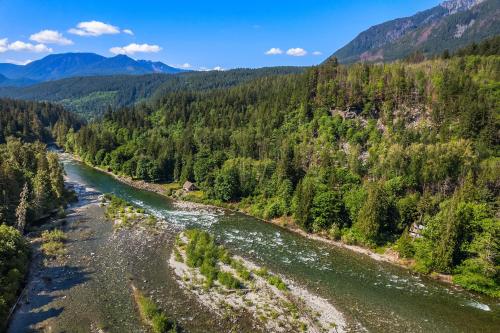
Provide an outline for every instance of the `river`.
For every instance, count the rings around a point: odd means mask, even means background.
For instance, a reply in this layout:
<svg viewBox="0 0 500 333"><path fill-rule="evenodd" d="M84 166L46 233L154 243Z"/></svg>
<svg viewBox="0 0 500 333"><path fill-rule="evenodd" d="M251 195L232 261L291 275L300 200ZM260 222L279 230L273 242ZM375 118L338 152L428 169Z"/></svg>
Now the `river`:
<svg viewBox="0 0 500 333"><path fill-rule="evenodd" d="M311 291L327 299L345 315L348 321L355 324L358 330L364 329L373 332L500 332L500 305L497 300L484 296L473 294L413 273L407 270L387 263L375 261L363 255L305 238L276 226L242 214L216 209L183 209L158 194L136 189L120 182L111 176L70 159L65 159L64 164L68 179L73 182L85 185L103 193L113 193L159 217L166 221L165 245L173 238L174 231L196 226L210 232L233 252L285 276L304 286ZM151 258L147 258L139 269L143 272L149 269L157 273L160 262L167 261L166 247L156 244L159 249L150 252ZM124 317L111 308L106 310L108 316ZM156 284L162 284L156 273L150 278L158 280ZM200 321L206 323L210 320L200 315ZM172 309L173 314L183 313L178 309ZM121 264L130 265L125 258ZM166 268L161 270L162 274L168 274ZM165 258L158 258L160 252ZM173 307L183 307L177 303ZM175 295L171 291L169 297Z"/></svg>

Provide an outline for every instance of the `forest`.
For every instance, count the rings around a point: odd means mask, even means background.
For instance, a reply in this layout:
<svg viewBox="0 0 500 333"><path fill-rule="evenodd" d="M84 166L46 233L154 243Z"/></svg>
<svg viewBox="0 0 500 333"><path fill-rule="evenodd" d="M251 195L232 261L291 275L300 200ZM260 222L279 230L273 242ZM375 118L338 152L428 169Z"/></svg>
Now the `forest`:
<svg viewBox="0 0 500 333"><path fill-rule="evenodd" d="M59 144L80 156L89 164L106 168L115 173L153 182L174 182L193 181L202 189L204 202L234 207L264 219L283 219L307 231L353 244L376 248L392 247L411 262L417 271L452 274L455 282L466 288L500 297L498 250L500 226L498 218L499 161L498 152L498 114L500 99L500 56L470 55L474 50L462 54L414 63L366 64L341 65L333 58L302 73L257 78L223 89L165 91L148 103L107 111L101 121L91 123L76 131L70 130L64 139L59 135Z"/></svg>
<svg viewBox="0 0 500 333"><path fill-rule="evenodd" d="M64 187L64 171L56 153L48 152L45 142L53 142L53 133L64 137L69 129L76 130L81 124L79 120L61 107L47 103L26 102L0 99L0 324L1 332L7 315L16 298L27 270L29 255L29 247L22 235L37 221L62 210L71 197L71 193Z"/></svg>
<svg viewBox="0 0 500 333"><path fill-rule="evenodd" d="M226 88L260 77L304 72L304 68L298 67L269 67L271 68L247 69L237 69L226 71L194 72L188 72L176 74L153 74L132 76L126 75L76 77L46 82L26 87L0 87L0 96L20 99L57 102L67 109L87 119L97 119L110 107L117 107L130 106L150 98L154 99L168 92L182 90L205 90L217 88Z"/></svg>

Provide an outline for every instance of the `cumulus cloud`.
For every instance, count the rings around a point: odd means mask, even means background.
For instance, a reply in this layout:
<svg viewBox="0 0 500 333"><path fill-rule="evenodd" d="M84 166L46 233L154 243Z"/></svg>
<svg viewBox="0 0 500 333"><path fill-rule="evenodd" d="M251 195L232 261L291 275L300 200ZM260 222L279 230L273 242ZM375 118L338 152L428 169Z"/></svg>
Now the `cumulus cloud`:
<svg viewBox="0 0 500 333"><path fill-rule="evenodd" d="M213 68L213 70L218 71L224 71L225 69L220 66L217 66Z"/></svg>
<svg viewBox="0 0 500 333"><path fill-rule="evenodd" d="M283 51L279 48L272 48L265 52L266 55L278 55L283 53Z"/></svg>
<svg viewBox="0 0 500 333"><path fill-rule="evenodd" d="M179 66L181 68L187 69L192 67L191 64L187 63L185 63Z"/></svg>
<svg viewBox="0 0 500 333"><path fill-rule="evenodd" d="M122 32L129 35L134 35L134 32L130 29L123 29Z"/></svg>
<svg viewBox="0 0 500 333"><path fill-rule="evenodd" d="M30 40L35 41L39 43L47 44L70 45L74 43L70 40L64 37L60 32L52 30L43 30L30 36Z"/></svg>
<svg viewBox="0 0 500 333"><path fill-rule="evenodd" d="M302 48L291 48L287 50L286 54L291 56L295 56L300 57L298 56L303 56L307 55L307 51Z"/></svg>
<svg viewBox="0 0 500 333"><path fill-rule="evenodd" d="M316 56L322 55L322 52L320 51L314 51L312 54Z"/></svg>
<svg viewBox="0 0 500 333"><path fill-rule="evenodd" d="M7 43L8 39L6 38L2 38L4 39L0 39L0 53L6 52L8 49L8 47Z"/></svg>
<svg viewBox="0 0 500 333"><path fill-rule="evenodd" d="M109 50L111 53L116 54L121 54L132 55L136 53L154 53L158 52L162 49L159 45L141 44L132 43L128 45L123 47L114 47Z"/></svg>
<svg viewBox="0 0 500 333"><path fill-rule="evenodd" d="M53 50L45 45L43 44L37 44L35 45L30 43L26 43L21 41L16 41L8 45L7 48L8 50L22 52L22 51L27 52L43 53L48 52L52 52Z"/></svg>
<svg viewBox="0 0 500 333"><path fill-rule="evenodd" d="M94 21L90 21L82 22L78 23L77 27L69 29L68 32L76 35L83 36L90 36L95 37L100 36L106 34L119 34L120 30L118 27L105 23L98 21L92 20Z"/></svg>
<svg viewBox="0 0 500 333"><path fill-rule="evenodd" d="M29 59L25 60L7 59L6 58L5 62L18 65L26 65L32 62L34 60Z"/></svg>

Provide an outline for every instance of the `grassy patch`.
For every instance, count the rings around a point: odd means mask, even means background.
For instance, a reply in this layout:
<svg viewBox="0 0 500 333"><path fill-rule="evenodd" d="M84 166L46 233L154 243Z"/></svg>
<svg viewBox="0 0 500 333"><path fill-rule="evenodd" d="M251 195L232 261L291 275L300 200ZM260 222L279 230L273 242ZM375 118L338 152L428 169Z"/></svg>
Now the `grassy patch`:
<svg viewBox="0 0 500 333"><path fill-rule="evenodd" d="M168 318L151 299L145 296L140 292L138 290L134 290L134 294L138 308L142 318L151 328L154 333L172 333L179 332L179 330L176 323L169 320Z"/></svg>
<svg viewBox="0 0 500 333"><path fill-rule="evenodd" d="M60 230L56 229L51 231L44 231L41 236L43 244L41 246L42 251L46 256L53 257L57 257L65 255L67 252L64 243L66 240L66 235Z"/></svg>
<svg viewBox="0 0 500 333"><path fill-rule="evenodd" d="M105 194L103 201L107 203L105 214L106 217L111 220L118 220L118 223L114 224L116 228L128 228L132 227L136 224L141 223L146 226L153 227L157 225L157 220L154 216L147 214L143 208L133 206L132 204L114 195L110 194Z"/></svg>

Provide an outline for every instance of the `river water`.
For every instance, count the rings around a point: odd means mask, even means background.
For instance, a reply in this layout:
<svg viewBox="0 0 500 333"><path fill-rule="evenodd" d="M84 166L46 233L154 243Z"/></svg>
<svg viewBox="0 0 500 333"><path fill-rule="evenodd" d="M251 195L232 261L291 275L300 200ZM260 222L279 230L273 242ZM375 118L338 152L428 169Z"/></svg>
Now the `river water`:
<svg viewBox="0 0 500 333"><path fill-rule="evenodd" d="M228 247L231 251L285 276L306 287L311 291L331 301L357 329L373 332L500 332L500 305L498 301L488 297L469 293L412 273L405 269L371 259L366 256L308 239L278 227L244 215L216 209L182 209L164 197L151 192L138 190L120 182L111 176L93 169L73 160L65 159L64 164L69 180L91 187L102 193L113 193L167 221L166 229L179 230L191 227L202 228L214 234L218 240ZM163 249L164 257L159 259L167 261L167 255ZM151 258L152 266L159 258ZM173 232L164 237L172 239ZM151 256L159 256L157 252L151 252ZM149 269L143 265L142 271Z"/></svg>

